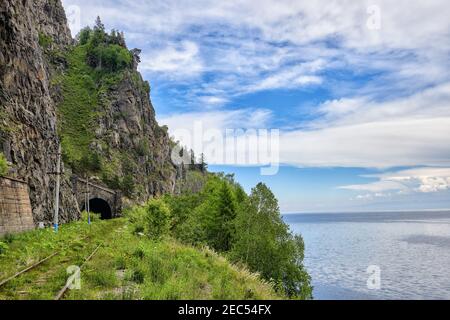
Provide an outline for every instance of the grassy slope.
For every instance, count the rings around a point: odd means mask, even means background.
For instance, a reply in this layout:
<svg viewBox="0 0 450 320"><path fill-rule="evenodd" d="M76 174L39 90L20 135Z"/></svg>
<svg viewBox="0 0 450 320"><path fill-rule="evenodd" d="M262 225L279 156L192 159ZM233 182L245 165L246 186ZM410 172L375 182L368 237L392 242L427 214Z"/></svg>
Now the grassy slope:
<svg viewBox="0 0 450 320"><path fill-rule="evenodd" d="M132 235L125 219L107 221L96 221L90 229L85 223L77 222L64 226L58 236L48 230L30 232L16 237L10 245L7 252L0 260L0 280L40 259L47 256L59 248L65 248L62 255L55 257L44 265L22 276L0 289L0 299L52 299L64 284L67 277L66 268L71 265L81 265L85 257L91 253L98 244L103 243L98 253L81 271L82 289L70 291L65 298L70 299L274 299L283 298L274 293L270 285L263 282L259 277L229 263L226 259L207 249L201 249L185 246L172 239L155 242L143 237Z"/></svg>

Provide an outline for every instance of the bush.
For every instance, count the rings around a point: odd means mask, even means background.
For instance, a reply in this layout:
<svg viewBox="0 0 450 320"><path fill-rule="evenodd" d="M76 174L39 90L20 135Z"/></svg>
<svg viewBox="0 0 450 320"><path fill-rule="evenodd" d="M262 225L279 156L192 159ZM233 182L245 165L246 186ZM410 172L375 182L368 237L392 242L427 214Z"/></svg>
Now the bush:
<svg viewBox="0 0 450 320"><path fill-rule="evenodd" d="M46 49L50 47L53 42L53 39L49 36L45 34L40 32L39 35L39 45L44 49Z"/></svg>
<svg viewBox="0 0 450 320"><path fill-rule="evenodd" d="M0 176L5 175L9 172L8 171L9 167L7 162L6 159L2 153L0 153Z"/></svg>
<svg viewBox="0 0 450 320"><path fill-rule="evenodd" d="M134 196L136 186L135 185L134 180L132 175L126 175L123 180L121 184L121 189L126 197L131 198L135 197Z"/></svg>
<svg viewBox="0 0 450 320"><path fill-rule="evenodd" d="M130 280L138 284L140 284L144 283L145 277L145 273L141 270L134 270L132 274Z"/></svg>
<svg viewBox="0 0 450 320"><path fill-rule="evenodd" d="M143 233L156 240L164 236L169 234L171 221L171 211L163 200L159 199L152 199L142 206L136 206L126 211L126 215L128 219L133 225L133 234Z"/></svg>
<svg viewBox="0 0 450 320"><path fill-rule="evenodd" d="M141 260L145 257L145 253L144 249L140 247L141 248L138 248L134 251L133 256Z"/></svg>
<svg viewBox="0 0 450 320"><path fill-rule="evenodd" d="M8 248L9 248L7 244L3 242L0 242L0 256L2 256L7 252Z"/></svg>
<svg viewBox="0 0 450 320"><path fill-rule="evenodd" d="M93 222L101 220L101 215L97 213L91 212L90 213L90 218L91 222ZM89 213L87 211L83 211L81 214L81 220L87 223L89 219Z"/></svg>
<svg viewBox="0 0 450 320"><path fill-rule="evenodd" d="M163 200L159 199L153 199L148 202L145 207L146 212L145 219L146 227L146 231L149 237L153 239L158 239L165 235L169 234L170 228L170 223L171 215L170 210Z"/></svg>

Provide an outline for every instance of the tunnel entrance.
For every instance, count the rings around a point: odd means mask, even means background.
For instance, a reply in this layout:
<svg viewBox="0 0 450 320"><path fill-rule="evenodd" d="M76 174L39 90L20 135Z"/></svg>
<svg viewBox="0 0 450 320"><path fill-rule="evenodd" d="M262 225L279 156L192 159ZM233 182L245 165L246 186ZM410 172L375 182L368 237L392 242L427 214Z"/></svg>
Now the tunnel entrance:
<svg viewBox="0 0 450 320"><path fill-rule="evenodd" d="M112 219L112 212L111 208L108 203L104 200L103 199L95 198L96 199L91 199L89 202L90 211L94 213L100 214L102 220Z"/></svg>

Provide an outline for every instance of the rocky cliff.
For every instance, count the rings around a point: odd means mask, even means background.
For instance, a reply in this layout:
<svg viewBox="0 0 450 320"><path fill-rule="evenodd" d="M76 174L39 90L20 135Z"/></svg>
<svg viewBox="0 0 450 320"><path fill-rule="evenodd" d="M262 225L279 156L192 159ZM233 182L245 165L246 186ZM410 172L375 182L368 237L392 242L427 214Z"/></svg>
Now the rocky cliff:
<svg viewBox="0 0 450 320"><path fill-rule="evenodd" d="M35 223L42 221L51 221L51 217L54 200L55 177L49 173L56 172L57 151L58 147L56 105L51 96L50 86L52 74L44 52L39 43L45 33L54 40L54 45L62 50L71 44L71 38L63 9L60 3L54 1L36 0L34 1L1 1L0 6L0 94L1 118L0 131L1 147L7 158L13 165L12 175L27 182L30 189L30 195ZM71 192L71 186L66 178L62 182L61 217L64 222L78 217L77 206Z"/></svg>
<svg viewBox="0 0 450 320"><path fill-rule="evenodd" d="M105 71L103 67L89 65L85 48L76 43L71 37L63 8L59 0L36 0L32 1L0 1L0 149L12 164L10 175L26 181L29 185L32 206L35 223L42 221L49 223L52 216L55 182L57 150L61 140L64 151L65 172L62 183L60 218L63 222L79 218L79 209L72 191L70 177L73 173L94 177L111 187L124 189L132 202L145 200L152 196L173 191L176 177L175 170L170 160L170 141L166 129L159 127L155 119L155 113L149 97L149 87L136 70L137 51L129 52L134 61L117 72Z"/></svg>

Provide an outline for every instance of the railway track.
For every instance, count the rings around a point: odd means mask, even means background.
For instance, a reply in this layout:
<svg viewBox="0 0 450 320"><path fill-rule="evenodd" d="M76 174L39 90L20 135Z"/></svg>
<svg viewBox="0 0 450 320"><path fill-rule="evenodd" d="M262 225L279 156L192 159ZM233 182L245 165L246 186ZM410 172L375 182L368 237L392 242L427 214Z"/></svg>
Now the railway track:
<svg viewBox="0 0 450 320"><path fill-rule="evenodd" d="M87 236L87 237L74 241L65 248L62 248L39 261L17 272L4 280L0 280L0 293L7 293L6 298L16 298L25 294L29 294L30 292L26 290L20 290L20 284L17 288L14 284L15 280L17 283L23 277L30 277L24 281L29 289L39 290L39 284L45 284L48 282L48 278L55 278L58 273L66 270L67 267L76 263L80 258L78 253L75 249L71 248L77 243L88 240L91 237ZM80 269L86 265L95 255L101 247L101 244L89 242L87 242L83 248L83 252L87 252L90 253L83 261ZM63 287L54 297L55 300L61 300L71 285L65 278L65 283ZM62 256L61 259L54 263L55 267L39 272L39 269L49 263L53 262L53 259L58 256ZM72 255L69 259L63 254L65 250L72 251ZM92 245L96 248L92 251ZM7 286L11 284L11 288Z"/></svg>
<svg viewBox="0 0 450 320"><path fill-rule="evenodd" d="M61 289L55 297L54 300L61 300L64 296L64 295L70 287L71 284L70 281L67 281L63 288ZM97 247L86 259L82 265L80 266L80 270L93 258L100 248L101 246L101 244L97 246Z"/></svg>

